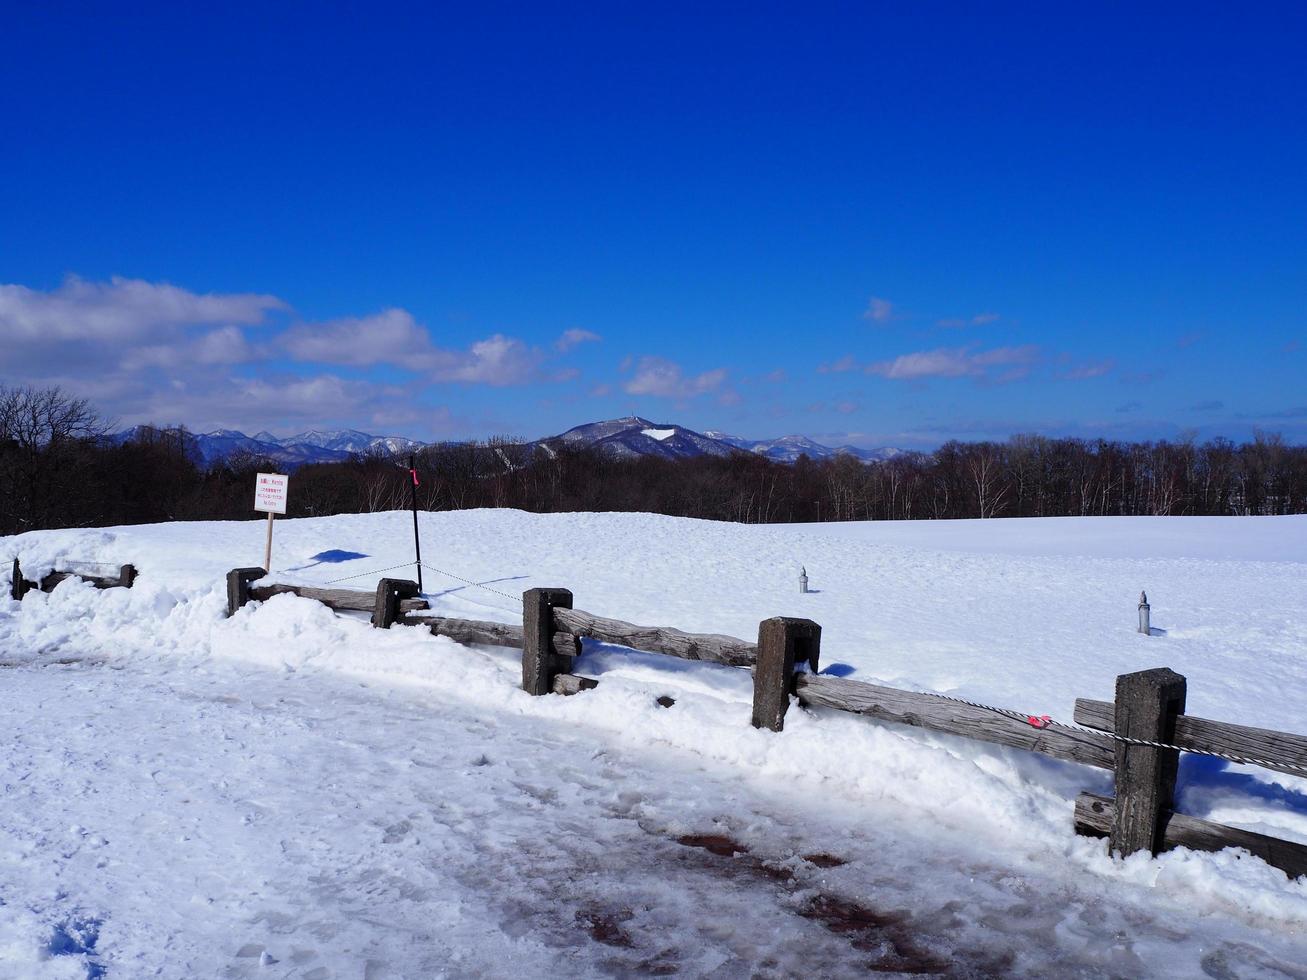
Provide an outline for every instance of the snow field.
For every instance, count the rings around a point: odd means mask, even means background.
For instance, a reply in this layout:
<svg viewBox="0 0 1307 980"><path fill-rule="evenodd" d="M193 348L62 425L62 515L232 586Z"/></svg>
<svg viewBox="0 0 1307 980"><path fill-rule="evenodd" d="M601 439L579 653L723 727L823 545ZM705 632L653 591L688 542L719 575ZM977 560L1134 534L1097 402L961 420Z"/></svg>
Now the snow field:
<svg viewBox="0 0 1307 980"><path fill-rule="evenodd" d="M75 581L0 608L0 717L10 726L0 827L0 962L22 967L15 975L305 976L582 975L678 970L689 975L841 975L858 964L947 966L959 973L1299 976L1307 886L1233 853L1109 861L1101 843L1073 836L1070 802L1081 789L1110 792L1110 774L975 742L792 708L781 735L750 729L748 673L589 645L577 672L604 678L600 688L570 699L526 697L512 650L461 647L412 627L380 631L309 601L283 595L224 619L223 573L259 560L262 526L256 522L37 533L7 540L31 577L67 558L136 563L137 587L99 592ZM1069 719L1074 696L1110 697L1117 672L1168 665L1188 675L1190 713L1300 732L1307 626L1301 518L1243 521L1048 521L754 528L636 515L538 515L483 511L423 516L430 562L511 595L533 586L571 587L578 607L628 620L751 637L767 615L805 615L823 624L823 663L851 666L855 678L947 693ZM1307 780L1186 758L1178 803L1185 813L1307 841ZM278 523L280 579L315 583L403 560L406 513ZM512 599L428 574L426 588L438 613L520 622ZM879 925L850 932L832 911L842 901L877 909ZM1157 638L1132 632L1138 589L1149 589ZM688 836L726 838L726 856L677 840ZM797 594L797 565L806 564L817 594ZM330 550L367 555L341 564L313 560ZM824 853L847 863L824 869L803 858Z"/></svg>

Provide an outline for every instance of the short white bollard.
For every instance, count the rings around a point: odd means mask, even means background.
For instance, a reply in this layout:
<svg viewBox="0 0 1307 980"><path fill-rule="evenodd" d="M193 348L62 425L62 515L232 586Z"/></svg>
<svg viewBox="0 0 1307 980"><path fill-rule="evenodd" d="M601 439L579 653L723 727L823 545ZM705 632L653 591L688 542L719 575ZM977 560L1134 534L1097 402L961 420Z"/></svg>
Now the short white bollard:
<svg viewBox="0 0 1307 980"><path fill-rule="evenodd" d="M799 578L799 586L801 594L808 594L808 579L805 568L801 565L801 570Z"/></svg>
<svg viewBox="0 0 1307 980"><path fill-rule="evenodd" d="M1145 592L1141 591L1138 609L1139 621L1138 632L1145 635L1151 635L1150 622L1150 606Z"/></svg>

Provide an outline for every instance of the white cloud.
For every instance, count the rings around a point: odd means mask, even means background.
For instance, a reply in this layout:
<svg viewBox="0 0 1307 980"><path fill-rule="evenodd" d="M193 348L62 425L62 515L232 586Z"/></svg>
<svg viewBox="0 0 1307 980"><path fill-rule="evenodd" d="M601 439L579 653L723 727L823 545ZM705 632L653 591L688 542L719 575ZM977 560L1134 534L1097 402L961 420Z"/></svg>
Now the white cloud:
<svg viewBox="0 0 1307 980"><path fill-rule="evenodd" d="M1002 347L984 351L976 351L969 347L943 348L905 354L891 360L874 363L866 367L866 373L898 380L916 380L935 377L951 378L988 376L993 368L1008 367L997 380L1013 380L1024 375L1038 358L1039 349L1031 344L1019 347Z"/></svg>
<svg viewBox="0 0 1307 980"><path fill-rule="evenodd" d="M628 394L687 399L719 390L727 378L727 370L720 368L708 371L692 377L685 376L681 367L677 364L661 357L647 356L639 359L633 377L622 386Z"/></svg>
<svg viewBox="0 0 1307 980"><path fill-rule="evenodd" d="M131 341L168 333L182 327L227 324L253 325L263 322L268 312L288 309L286 304L275 296L256 294L197 294L176 286L115 277L107 282L89 282L70 275L58 289L45 292L14 284L0 285L0 330L8 340L22 339L50 342L74 340Z"/></svg>
<svg viewBox="0 0 1307 980"><path fill-rule="evenodd" d="M339 365L366 366L384 363L403 363L413 356L427 353L432 349L431 340L426 330L405 310L392 308L370 316L342 318L319 324L299 324L286 331L281 340L284 347L297 360Z"/></svg>
<svg viewBox="0 0 1307 980"><path fill-rule="evenodd" d="M573 328L565 331L554 344L556 350L564 352L580 344L601 341L602 337L594 332L578 328Z"/></svg>
<svg viewBox="0 0 1307 980"><path fill-rule="evenodd" d="M340 319L321 324L300 324L287 331L281 342L295 359L316 363L355 366L392 365L426 374L431 381L510 386L543 379L539 369L545 358L543 352L517 339L497 333L475 342L466 350L446 350L433 344L428 330L403 309L389 309L371 316Z"/></svg>
<svg viewBox="0 0 1307 980"><path fill-rule="evenodd" d="M428 364L431 377L435 380L503 386L521 384L537 379L543 356L539 350L529 347L519 339L496 334L488 338L475 342L466 352L438 351L415 362Z"/></svg>

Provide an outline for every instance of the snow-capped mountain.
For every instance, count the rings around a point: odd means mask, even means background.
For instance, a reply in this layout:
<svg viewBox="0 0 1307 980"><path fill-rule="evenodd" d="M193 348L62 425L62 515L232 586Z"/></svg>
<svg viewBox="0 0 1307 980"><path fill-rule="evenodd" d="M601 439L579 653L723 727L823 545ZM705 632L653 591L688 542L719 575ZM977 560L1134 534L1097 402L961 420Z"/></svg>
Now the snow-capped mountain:
<svg viewBox="0 0 1307 980"><path fill-rule="evenodd" d="M901 454L902 450L887 447L869 450L848 445L830 447L802 435L790 435L771 440L749 440L710 430L704 435L717 441L782 462L793 463L803 454L814 460L823 460L839 455L849 455L864 462L882 461Z"/></svg>
<svg viewBox="0 0 1307 980"><path fill-rule="evenodd" d="M888 448L868 450L850 446L830 447L798 434L771 440L747 440L712 430L702 433L674 423L656 423L638 416L581 424L563 433L525 444L551 453L562 447L595 448L622 458L649 456L671 460L703 456L725 457L737 452L752 452L779 462L794 463L802 454L819 461L845 453L867 463L898 456L900 450ZM426 444L401 436L376 436L357 430L309 430L281 438L263 430L251 437L237 430L220 429L192 436L195 452L205 466L242 454L264 457L289 470L313 463L338 462L369 453L400 455L421 449ZM122 441L132 438L140 426L118 433L115 438Z"/></svg>
<svg viewBox="0 0 1307 980"><path fill-rule="evenodd" d="M734 446L675 424L655 423L636 415L625 418L585 424L573 428L558 436L540 440L545 446L558 442L573 447L595 448L622 457L652 456L673 459L707 455L728 456L737 450Z"/></svg>
<svg viewBox="0 0 1307 980"><path fill-rule="evenodd" d="M375 436L356 430L309 430L283 439L271 438L267 440L283 445L299 444L348 453L361 454L378 450L392 454L411 451L422 447L422 443L399 436Z"/></svg>

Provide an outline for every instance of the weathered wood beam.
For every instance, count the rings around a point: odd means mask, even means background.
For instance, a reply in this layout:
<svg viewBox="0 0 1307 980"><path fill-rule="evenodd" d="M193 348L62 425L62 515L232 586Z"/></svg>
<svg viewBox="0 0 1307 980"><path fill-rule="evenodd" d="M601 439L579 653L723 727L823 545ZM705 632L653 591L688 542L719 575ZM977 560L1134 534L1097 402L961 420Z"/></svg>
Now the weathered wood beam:
<svg viewBox="0 0 1307 980"><path fill-rule="evenodd" d="M267 574L266 570L260 567L247 567L234 569L228 572L226 579L227 593L227 616L230 617L251 599L250 590L251 583L263 577Z"/></svg>
<svg viewBox="0 0 1307 980"><path fill-rule="evenodd" d="M554 677L558 674L571 672L572 657L555 653L553 647L557 613L572 606L573 596L569 590L558 588L537 588L526 591L523 596L523 651L522 655L523 689L533 696L542 696L552 692Z"/></svg>
<svg viewBox="0 0 1307 980"><path fill-rule="evenodd" d="M797 695L801 704L824 706L869 716L877 719L985 741L1048 755L1056 758L1106 769L1114 768L1114 744L1109 737L1052 728L1036 728L1022 721L999 713L944 700L930 695L874 685L849 679L799 673L795 679Z"/></svg>
<svg viewBox="0 0 1307 980"><path fill-rule="evenodd" d="M1220 753L1265 761L1267 768L1299 776L1307 772L1307 737L1299 735L1211 720L1189 715L1179 715L1175 721L1174 745L1187 749ZM1075 723L1109 732L1114 732L1114 706L1112 702L1077 698L1074 716Z"/></svg>
<svg viewBox="0 0 1307 980"><path fill-rule="evenodd" d="M554 676L552 688L553 693L566 696L574 695L586 690L596 688L599 684L598 680L567 673L561 673Z"/></svg>
<svg viewBox="0 0 1307 980"><path fill-rule="evenodd" d="M412 625L427 625L434 635L444 636L466 645L477 644L521 649L523 645L523 630L521 626L494 622L469 620L429 615L416 614L401 617L400 622ZM559 656L580 656L579 640L571 633L555 632L553 636L553 652Z"/></svg>
<svg viewBox="0 0 1307 980"><path fill-rule="evenodd" d="M55 571L48 574L40 580L39 587L41 591L50 592L63 581L72 578L79 579L89 583L99 590L124 586L129 587L135 576L135 570L130 566L122 566L119 575L111 576L96 576L70 571ZM125 573L126 569L131 569L130 577Z"/></svg>
<svg viewBox="0 0 1307 980"><path fill-rule="evenodd" d="M1283 840L1168 811L1162 819L1161 849L1166 851L1180 846L1203 851L1219 851L1229 847L1242 848L1293 877L1307 875L1307 845ZM1082 792L1075 802L1075 820L1077 832L1089 836L1109 836L1115 820L1116 801L1110 798Z"/></svg>
<svg viewBox="0 0 1307 980"><path fill-rule="evenodd" d="M713 662L739 667L752 667L757 661L757 646L744 640L724 635L687 633L669 627L641 626L570 608L555 608L554 616L560 630L637 650L658 653L686 659Z"/></svg>
<svg viewBox="0 0 1307 980"><path fill-rule="evenodd" d="M318 601L335 609L373 612L376 601L376 593L361 590L339 589L283 584L262 585L249 588L249 598L263 602L275 595L288 593ZM399 612L415 611L429 608L427 600L411 598L400 600Z"/></svg>
<svg viewBox="0 0 1307 980"><path fill-rule="evenodd" d="M1115 746L1115 808L1111 839L1112 851L1125 856L1141 851L1157 854L1162 844L1162 825L1165 814L1172 809L1179 755L1177 751L1116 741ZM1113 723L1117 733L1130 738L1173 744L1177 717L1185 712L1186 678L1167 668L1156 668L1117 676Z"/></svg>
<svg viewBox="0 0 1307 980"><path fill-rule="evenodd" d="M382 578L379 582L375 593L372 614L372 625L378 628L388 629L401 615L399 607L402 601L411 601L420 595L420 588L417 582L409 580Z"/></svg>
<svg viewBox="0 0 1307 980"><path fill-rule="evenodd" d="M753 690L752 723L754 727L779 732L783 730L784 718L796 687L794 674L796 663L805 662L815 671L818 667L821 631L820 625L808 619L774 617L760 623L756 665L753 671Z"/></svg>

